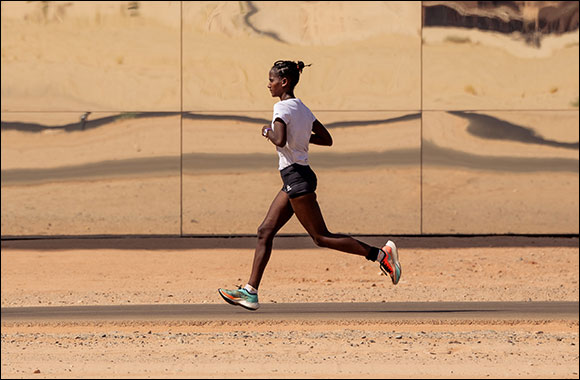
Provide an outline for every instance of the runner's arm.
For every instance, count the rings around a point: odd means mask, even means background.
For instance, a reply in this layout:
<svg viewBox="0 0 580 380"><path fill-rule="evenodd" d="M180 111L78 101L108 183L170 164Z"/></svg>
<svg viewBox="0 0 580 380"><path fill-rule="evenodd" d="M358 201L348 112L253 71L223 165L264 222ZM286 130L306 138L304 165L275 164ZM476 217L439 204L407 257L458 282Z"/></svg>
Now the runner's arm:
<svg viewBox="0 0 580 380"><path fill-rule="evenodd" d="M274 129L267 125L262 127L262 135L271 141L275 145L279 147L284 147L287 141L286 126L285 122L281 118L277 118L274 122Z"/></svg>
<svg viewBox="0 0 580 380"><path fill-rule="evenodd" d="M332 137L329 132L324 125L317 120L313 122L312 134L310 138L310 142L311 144L328 146L332 146L333 142Z"/></svg>

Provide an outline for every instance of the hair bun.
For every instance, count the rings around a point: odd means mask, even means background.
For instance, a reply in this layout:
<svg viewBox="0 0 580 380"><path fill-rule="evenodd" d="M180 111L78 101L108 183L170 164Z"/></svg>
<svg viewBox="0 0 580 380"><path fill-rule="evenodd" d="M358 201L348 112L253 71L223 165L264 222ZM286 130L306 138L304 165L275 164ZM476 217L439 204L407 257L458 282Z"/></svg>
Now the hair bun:
<svg viewBox="0 0 580 380"><path fill-rule="evenodd" d="M297 62L297 67L300 73L301 71L302 73L303 68L305 67L304 62L300 61Z"/></svg>
<svg viewBox="0 0 580 380"><path fill-rule="evenodd" d="M311 64L305 65L303 61L298 61L297 64L297 66L299 73L302 73L303 68L309 66L311 66Z"/></svg>

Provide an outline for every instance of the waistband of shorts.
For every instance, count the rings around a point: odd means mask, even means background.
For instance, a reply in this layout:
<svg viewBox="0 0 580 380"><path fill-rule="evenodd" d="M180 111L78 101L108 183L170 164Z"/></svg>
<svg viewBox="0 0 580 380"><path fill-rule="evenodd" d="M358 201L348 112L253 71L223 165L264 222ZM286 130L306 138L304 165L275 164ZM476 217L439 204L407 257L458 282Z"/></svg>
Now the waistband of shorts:
<svg viewBox="0 0 580 380"><path fill-rule="evenodd" d="M281 173L284 173L291 170L292 169L301 169L310 168L310 165L305 165L297 163L294 163L280 170Z"/></svg>

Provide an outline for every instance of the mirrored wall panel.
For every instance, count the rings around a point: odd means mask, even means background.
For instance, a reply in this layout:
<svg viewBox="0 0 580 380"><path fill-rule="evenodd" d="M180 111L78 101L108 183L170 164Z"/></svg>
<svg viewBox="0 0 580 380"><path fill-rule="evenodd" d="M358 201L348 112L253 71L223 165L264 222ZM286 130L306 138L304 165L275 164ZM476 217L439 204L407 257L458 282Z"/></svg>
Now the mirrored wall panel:
<svg viewBox="0 0 580 380"><path fill-rule="evenodd" d="M1 6L1 75L2 111L180 111L180 1L68 1L2 1Z"/></svg>
<svg viewBox="0 0 580 380"><path fill-rule="evenodd" d="M310 163L318 178L318 199L328 227L333 232L369 234L420 234L420 114L416 112L315 112L315 116L329 129L334 141L333 147L310 146ZM183 234L254 234L266 215L272 201L282 187L275 147L260 134L262 126L270 123L272 112L217 113L191 113L184 114L183 123ZM294 217L279 233L307 233Z"/></svg>
<svg viewBox="0 0 580 380"><path fill-rule="evenodd" d="M579 136L578 131L579 115L578 111L499 111L493 112L444 111L423 113L423 234L579 234Z"/></svg>
<svg viewBox="0 0 580 380"><path fill-rule="evenodd" d="M75 235L180 234L180 114L160 113L1 113L1 224L2 236L34 235Z"/></svg>
<svg viewBox="0 0 580 380"><path fill-rule="evenodd" d="M304 69L296 92L312 109L329 110L414 110L420 108L421 42L421 2L290 2L249 1L245 2L183 2L183 110L204 111L258 111L271 110L272 101L267 88L269 71L276 60L302 61L313 65Z"/></svg>
<svg viewBox="0 0 580 380"><path fill-rule="evenodd" d="M578 109L579 81L579 32L578 28L579 6L578 1L513 1L509 2L473 1L423 1L423 110L520 110L524 109L551 110Z"/></svg>

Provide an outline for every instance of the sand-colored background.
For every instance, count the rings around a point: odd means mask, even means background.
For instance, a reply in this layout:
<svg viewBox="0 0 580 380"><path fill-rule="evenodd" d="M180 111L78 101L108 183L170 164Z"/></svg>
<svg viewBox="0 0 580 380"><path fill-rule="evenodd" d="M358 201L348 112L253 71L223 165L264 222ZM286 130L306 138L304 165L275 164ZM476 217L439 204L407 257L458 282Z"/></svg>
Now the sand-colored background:
<svg viewBox="0 0 580 380"><path fill-rule="evenodd" d="M529 44L521 32L505 33L453 27L422 27L420 2L404 2L2 2L2 236L151 235L253 234L280 185L273 146L260 137L261 123L268 123L274 101L267 92L267 73L275 59L299 59L313 65L305 68L296 93L330 129L336 142L332 148L312 147L311 163L319 178L319 197L330 228L335 232L369 234L433 234L578 233L578 30L538 36L540 44ZM495 138L475 137L469 130L470 120L448 113L457 109L491 116ZM299 224L291 223L282 232L304 233ZM465 165L458 151L477 161L475 167ZM515 168L503 163L516 161Z"/></svg>
<svg viewBox="0 0 580 380"><path fill-rule="evenodd" d="M269 110L271 106L265 88L270 64L278 59L299 59L314 65L306 70L300 87L305 101L315 110L378 110L457 109L578 109L578 31L542 36L540 46L528 45L520 32L508 34L464 28L421 27L421 2L335 2L331 3L285 2L140 2L135 10L133 2L56 2L47 3L10 2L2 4L2 43L3 111L191 111Z"/></svg>
<svg viewBox="0 0 580 380"><path fill-rule="evenodd" d="M319 175L321 207L332 231L385 234L462 233L578 233L578 149L552 145L578 143L578 31L542 38L540 47L529 46L521 36L452 28L421 28L421 2L2 2L2 235L253 234L279 186L274 151L258 134L259 126L234 117L270 118L273 101L266 91L267 70L276 59L299 59L314 65L305 69L297 93L325 123L359 120L361 124L332 130L337 157L313 148L313 165ZM356 320L292 319L252 322L241 320L2 323L2 378L353 377L578 378L578 320L450 320L443 316L436 320ZM260 290L260 302L578 301L579 240L553 242L548 238L530 238L515 245L495 244L493 235L487 244L414 246L399 237L404 277L396 287L372 264L363 259L318 248L294 249L276 247ZM85 305L218 303L217 287L243 285L249 273L253 249L126 246L102 248L16 248L4 240L1 255L1 307ZM513 124L537 140L483 139L467 133L468 123L447 110L472 110ZM476 168L425 160L441 150L437 160L454 151L477 156ZM107 115L124 116L100 128L79 128L87 111L89 123ZM490 159L506 156L528 172L489 165ZM268 156L269 162L231 171L237 162ZM3 128L6 122L26 124L44 131L34 133ZM221 121L186 117L202 113L235 118ZM531 168L527 158L544 165L557 158L554 170ZM295 220L283 232L303 232ZM421 115L392 122L385 121L407 115ZM361 157L362 164L352 165L352 157ZM185 112L160 116L154 112Z"/></svg>
<svg viewBox="0 0 580 380"><path fill-rule="evenodd" d="M377 234L428 234L576 233L578 226L578 176L577 169L578 113L574 111L557 112L509 111L452 113L440 111L423 113L422 120L414 113L392 112L320 112L317 116L329 126L335 142L332 148L312 146L311 163L319 178L318 196L329 228L335 232ZM95 113L86 130L67 131L58 127L48 127L42 132L2 130L3 150L2 232L7 235L184 234L254 234L272 200L281 187L274 147L259 135L259 131L270 115L265 112L249 112L241 115L234 113L191 113L181 122L176 115L148 116L144 114L130 116ZM54 125L74 125L75 116L54 114L48 121ZM39 115L16 118L27 125L38 126ZM299 224L291 222L282 233L305 233ZM92 126L109 117L116 118L102 125ZM469 119L474 117L484 117L483 121ZM5 118L13 122L13 113ZM508 137L500 135L503 128Z"/></svg>
<svg viewBox="0 0 580 380"><path fill-rule="evenodd" d="M578 66L578 30L565 35L547 36L540 48L527 45L520 39L513 35L504 35L492 32L457 28L424 28L423 64L423 108L428 109L479 109L483 110L530 109L544 110L549 109L573 109L578 100L578 74L569 70Z"/></svg>

